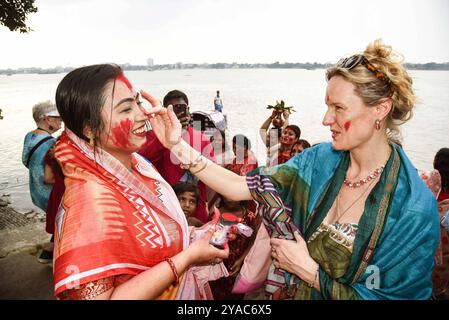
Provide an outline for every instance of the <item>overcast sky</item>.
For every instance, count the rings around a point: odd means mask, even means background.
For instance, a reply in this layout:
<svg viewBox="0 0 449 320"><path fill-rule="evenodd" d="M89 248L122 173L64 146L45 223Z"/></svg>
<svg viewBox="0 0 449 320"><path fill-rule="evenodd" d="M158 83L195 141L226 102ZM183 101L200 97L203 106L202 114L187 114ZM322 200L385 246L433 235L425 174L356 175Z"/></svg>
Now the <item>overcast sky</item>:
<svg viewBox="0 0 449 320"><path fill-rule="evenodd" d="M342 56L363 50L369 42L379 37L405 56L406 62L449 62L449 0L380 0L372 1L350 0L312 0L308 1L292 0L157 0L36 0L38 12L29 16L28 23L34 31L29 34L20 34L0 25L0 68L76 66L105 62L146 64L147 58L153 58L155 64L176 63L231 62L246 63L299 62L335 62Z"/></svg>

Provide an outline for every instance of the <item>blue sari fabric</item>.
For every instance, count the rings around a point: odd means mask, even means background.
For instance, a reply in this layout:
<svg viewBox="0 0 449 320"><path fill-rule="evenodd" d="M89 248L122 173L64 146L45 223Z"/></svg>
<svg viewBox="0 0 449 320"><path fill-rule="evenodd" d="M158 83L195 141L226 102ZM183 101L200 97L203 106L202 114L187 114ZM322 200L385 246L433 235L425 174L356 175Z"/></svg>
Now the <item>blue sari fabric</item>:
<svg viewBox="0 0 449 320"><path fill-rule="evenodd" d="M345 275L337 279L332 279L320 266L319 275L321 292L313 289L309 298L314 299L430 299L432 291L432 282L431 277L434 265L434 257L439 238L439 225L436 199L421 180L416 170L400 147L391 144L392 153L378 183L373 189L367 199L364 212L360 220L349 267ZM263 216L266 227L272 237L294 239L293 232L297 229L307 241L324 219L340 188L349 164L349 152L335 151L330 143L323 143L312 148L307 149L284 164L273 168L259 168L249 173L247 177L248 186L254 198L259 204L259 211ZM278 277L283 274L286 287L300 280L293 281L296 276L282 270L276 269L272 266L269 271ZM266 285L270 288L270 273Z"/></svg>
<svg viewBox="0 0 449 320"><path fill-rule="evenodd" d="M52 185L46 184L44 182L44 172L45 164L44 157L47 152L54 144L56 140L54 137L44 142L34 151L29 163L28 170L29 168L29 188L33 204L35 205L44 211L46 211L49 198L52 189ZM26 167L26 165L30 152L37 143L38 143L49 135L37 135L30 132L25 136L22 157L22 162Z"/></svg>

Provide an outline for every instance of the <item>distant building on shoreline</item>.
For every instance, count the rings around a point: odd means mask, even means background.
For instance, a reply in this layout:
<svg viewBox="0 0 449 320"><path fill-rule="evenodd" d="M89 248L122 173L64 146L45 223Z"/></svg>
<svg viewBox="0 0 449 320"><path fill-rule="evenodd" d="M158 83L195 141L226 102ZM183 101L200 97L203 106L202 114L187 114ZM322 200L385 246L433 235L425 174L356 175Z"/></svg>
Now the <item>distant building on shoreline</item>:
<svg viewBox="0 0 449 320"><path fill-rule="evenodd" d="M161 70L188 69L257 69L261 68L274 69L303 69L308 70L325 69L333 65L333 63L287 63L289 62L282 63L278 62L270 63L256 63L252 64L248 63L205 63L199 64L178 62L174 64L169 64L155 65L153 58L147 58L147 65L133 65L129 63L121 64L122 69L126 71L139 70L146 70L150 71ZM72 71L75 67L66 67L58 66L53 68L39 68L35 67L12 69L0 69L0 75L10 76L14 74L45 74L66 73ZM410 70L440 70L449 71L449 62L443 63L435 63L431 62L422 64L406 63L405 67Z"/></svg>
<svg viewBox="0 0 449 320"><path fill-rule="evenodd" d="M153 58L148 58L147 61L147 67L148 71L152 71L154 66L154 62Z"/></svg>

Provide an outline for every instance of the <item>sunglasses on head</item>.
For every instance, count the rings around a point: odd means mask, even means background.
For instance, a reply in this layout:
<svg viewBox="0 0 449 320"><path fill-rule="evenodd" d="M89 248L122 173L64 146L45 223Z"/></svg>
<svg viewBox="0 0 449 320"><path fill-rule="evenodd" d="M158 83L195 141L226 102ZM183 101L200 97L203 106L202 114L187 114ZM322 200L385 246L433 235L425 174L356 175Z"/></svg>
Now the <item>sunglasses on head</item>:
<svg viewBox="0 0 449 320"><path fill-rule="evenodd" d="M338 67L343 68L350 70L354 68L358 65L360 64L364 66L376 76L376 78L380 79L388 83L390 82L389 78L383 73L381 72L369 62L367 58L362 55L354 55L347 58L341 59L337 64Z"/></svg>

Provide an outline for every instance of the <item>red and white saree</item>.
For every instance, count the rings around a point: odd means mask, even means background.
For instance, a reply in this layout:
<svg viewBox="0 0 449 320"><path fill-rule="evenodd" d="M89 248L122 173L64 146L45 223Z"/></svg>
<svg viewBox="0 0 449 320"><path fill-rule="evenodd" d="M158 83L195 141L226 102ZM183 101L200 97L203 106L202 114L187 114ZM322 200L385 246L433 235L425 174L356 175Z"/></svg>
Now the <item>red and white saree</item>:
<svg viewBox="0 0 449 320"><path fill-rule="evenodd" d="M150 163L135 152L132 156L132 173L115 158L98 147L94 156L93 148L66 128L55 148L55 155L64 173L66 190L56 218L54 260L54 284L55 296L59 298L74 298L70 293L76 289L88 285L80 298L89 297L89 286L105 286L105 279L114 279L112 286L122 283L130 278L187 248L189 244L189 228L176 196L171 187L159 174ZM164 299L211 299L208 282L209 267L195 267L187 270L182 277L180 286L168 288L159 298ZM217 277L226 275L226 270L215 266L212 273Z"/></svg>

